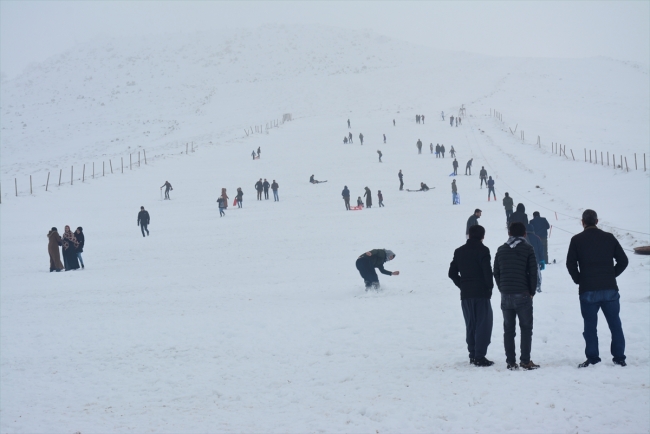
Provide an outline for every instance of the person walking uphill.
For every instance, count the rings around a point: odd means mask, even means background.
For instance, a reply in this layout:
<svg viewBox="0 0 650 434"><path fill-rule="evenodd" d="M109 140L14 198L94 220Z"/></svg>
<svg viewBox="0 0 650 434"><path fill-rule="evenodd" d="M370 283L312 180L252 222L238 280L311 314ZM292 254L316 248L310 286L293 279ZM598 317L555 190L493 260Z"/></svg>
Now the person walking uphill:
<svg viewBox="0 0 650 434"><path fill-rule="evenodd" d="M474 214L469 217L467 221L466 230L466 236L469 240L469 231L472 226L478 225L478 220L481 216L482 214L482 210L476 208Z"/></svg>
<svg viewBox="0 0 650 434"><path fill-rule="evenodd" d="M547 265L549 263L548 258L548 230L550 229L550 225L546 218L541 217L539 212L535 211L533 214L533 219L528 223L532 224L535 229L535 233L539 236L542 242L543 250L543 259Z"/></svg>
<svg viewBox="0 0 650 434"><path fill-rule="evenodd" d="M525 225L527 225L529 222L527 214L525 212L525 206L521 203L519 203L516 208L516 212L513 213L510 217L510 224L514 223L515 222L519 222Z"/></svg>
<svg viewBox="0 0 650 434"><path fill-rule="evenodd" d="M64 266L66 271L79 269L79 264L76 252L79 246L79 243L68 225L66 225L64 233L62 237L62 246L63 250Z"/></svg>
<svg viewBox="0 0 650 434"><path fill-rule="evenodd" d="M578 366L583 368L600 362L597 331L598 311L602 310L611 332L611 341L610 350L613 357L613 363L620 366L626 366L625 345L625 340L620 317L620 295L616 280L628 266L628 259L619 242L611 233L605 232L597 227L598 221L597 214L594 210L588 209L583 212L581 221L584 231L572 237L567 254L566 267L574 283L579 284L579 293L580 307L584 323L585 354L588 359Z"/></svg>
<svg viewBox="0 0 650 434"><path fill-rule="evenodd" d="M386 249L374 249L359 256L356 262L356 267L364 281L366 292L371 288L379 290L380 286L375 268L377 268L383 274L391 276L401 274L397 271L392 272L384 269L385 262L393 260L395 258L395 254L390 250Z"/></svg>
<svg viewBox="0 0 650 434"><path fill-rule="evenodd" d="M383 195L381 191L382 190L378 190L378 199L379 207L384 207L383 200Z"/></svg>
<svg viewBox="0 0 650 434"><path fill-rule="evenodd" d="M54 271L59 272L64 269L64 265L61 262L59 247L61 244L61 238L56 227L52 227L47 235L48 239L48 252L50 260L50 272Z"/></svg>
<svg viewBox="0 0 650 434"><path fill-rule="evenodd" d="M491 176L489 176L489 178L487 182L488 190L488 201L490 201L490 194L491 192L493 196L495 201L496 201L495 187L495 183Z"/></svg>
<svg viewBox="0 0 650 434"><path fill-rule="evenodd" d="M259 179L259 180L254 186L257 192L257 200L262 200L263 185L262 178Z"/></svg>
<svg viewBox="0 0 650 434"><path fill-rule="evenodd" d="M364 138L363 134L359 133L361 134L359 134L360 144L363 145L363 138Z"/></svg>
<svg viewBox="0 0 650 434"><path fill-rule="evenodd" d="M270 182L269 184L267 180L265 177L263 184L263 188L265 201L269 199L269 196L268 192L270 187Z"/></svg>
<svg viewBox="0 0 650 434"><path fill-rule="evenodd" d="M169 200L170 199L169 194L170 190L174 190L173 189L171 185L168 181L164 181L166 182L160 187L161 191L164 186L165 188L165 200Z"/></svg>
<svg viewBox="0 0 650 434"><path fill-rule="evenodd" d="M533 298L536 292L538 276L538 272L533 247L525 241L526 229L522 223L517 222L511 224L509 228L509 237L506 243L499 247L495 256L493 273L498 288L501 294L501 308L504 320L504 346L506 357L507 369L514 370L520 367L527 370L540 368L531 359L531 354L533 323ZM517 317L519 321L521 339L520 350L520 366L516 362L515 337Z"/></svg>
<svg viewBox="0 0 650 434"><path fill-rule="evenodd" d="M227 194L226 188L222 188L221 191L221 197L224 201L224 208L228 209L227 208L228 206L228 202L229 198Z"/></svg>
<svg viewBox="0 0 650 434"><path fill-rule="evenodd" d="M484 167L483 165L482 167L479 174L480 180L480 185L481 189L483 186L484 181L487 186L487 176L488 178L487 172Z"/></svg>
<svg viewBox="0 0 650 434"><path fill-rule="evenodd" d="M418 141L417 140L416 145L418 150L418 154L421 154L422 144L421 140L419 138Z"/></svg>
<svg viewBox="0 0 650 434"><path fill-rule="evenodd" d="M273 192L274 197L274 201L279 201L278 190L279 186L277 182L274 179L271 185L271 189Z"/></svg>
<svg viewBox="0 0 650 434"><path fill-rule="evenodd" d="M85 244L85 236L83 232L83 228L82 227L78 227L74 233L75 237L79 243L78 247L76 251L76 255L80 264L82 269L84 269L85 268L83 260L81 253L83 253L83 248Z"/></svg>
<svg viewBox="0 0 650 434"><path fill-rule="evenodd" d="M342 191L342 197L343 197L346 209L346 210L350 210L350 192L347 186L344 186L344 188Z"/></svg>
<svg viewBox="0 0 650 434"><path fill-rule="evenodd" d="M483 243L485 229L479 225L470 227L469 236L466 244L456 249L449 267L448 276L460 290L461 305L466 327L466 340L470 363L476 366L485 367L495 364L486 358L487 350L490 343L493 325L493 314L491 303L493 285L490 250Z"/></svg>
<svg viewBox="0 0 650 434"><path fill-rule="evenodd" d="M371 191L366 185L365 190L364 197L366 197L366 208L371 208L372 204L372 196Z"/></svg>
<svg viewBox="0 0 650 434"><path fill-rule="evenodd" d="M403 190L404 183L403 182L403 174L401 168L398 173L398 177L400 182L400 186L399 190Z"/></svg>
<svg viewBox="0 0 650 434"><path fill-rule="evenodd" d="M148 226L150 222L150 217L148 211L145 210L144 206L141 206L140 211L138 214L137 220L137 224L141 227L142 236L145 237L145 230L148 237L149 234L148 227Z"/></svg>

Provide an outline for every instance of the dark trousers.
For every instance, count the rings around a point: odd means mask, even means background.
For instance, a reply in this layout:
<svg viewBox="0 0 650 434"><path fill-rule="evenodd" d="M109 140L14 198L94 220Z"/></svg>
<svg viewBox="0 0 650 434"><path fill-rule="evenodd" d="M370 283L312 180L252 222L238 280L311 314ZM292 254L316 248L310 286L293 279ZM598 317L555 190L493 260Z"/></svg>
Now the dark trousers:
<svg viewBox="0 0 650 434"><path fill-rule="evenodd" d="M350 210L350 198L348 197L344 197L344 199L346 210Z"/></svg>
<svg viewBox="0 0 650 434"><path fill-rule="evenodd" d="M356 266L361 276L364 280L366 287L370 287L373 283L378 284L378 277L374 267L372 258L364 254L362 257L358 258L356 262Z"/></svg>
<svg viewBox="0 0 650 434"><path fill-rule="evenodd" d="M513 210L511 209L506 209L505 211L507 219L507 225L509 225L511 216L512 216L513 212Z"/></svg>
<svg viewBox="0 0 650 434"><path fill-rule="evenodd" d="M544 254L544 260L547 265L549 261L548 258L548 240L549 239L540 237L541 238Z"/></svg>
<svg viewBox="0 0 650 434"><path fill-rule="evenodd" d="M480 178L481 182L480 187L482 188L484 182L487 187L487 178L482 177Z"/></svg>
<svg viewBox="0 0 650 434"><path fill-rule="evenodd" d="M169 193L170 189L168 187L165 191L165 199L169 199L170 197L169 198Z"/></svg>
<svg viewBox="0 0 650 434"><path fill-rule="evenodd" d="M262 192L263 191L259 190L257 192L257 200L262 200Z"/></svg>
<svg viewBox="0 0 650 434"><path fill-rule="evenodd" d="M403 188L404 184L402 179L400 179L400 188L398 189L403 190Z"/></svg>
<svg viewBox="0 0 650 434"><path fill-rule="evenodd" d="M490 193L492 193L495 200L496 200L496 196L494 187L488 187L488 200L490 196Z"/></svg>
<svg viewBox="0 0 650 434"><path fill-rule="evenodd" d="M457 175L457 167L454 167L454 172L453 170L454 175Z"/></svg>
<svg viewBox="0 0 650 434"><path fill-rule="evenodd" d="M145 237L145 230L147 234L148 236L149 234L149 232L147 227L148 225L149 224L141 223L140 222L141 230L143 237Z"/></svg>
<svg viewBox="0 0 650 434"><path fill-rule="evenodd" d="M601 308L609 327L611 334L611 341L610 350L614 361L623 361L626 359L625 352L625 340L619 315L620 311L620 296L618 290L599 290L597 291L588 291L580 295L580 305L584 323L584 329L583 336L585 340L585 354L588 360L592 363L597 363L601 360L599 356L598 338L597 333L598 312Z"/></svg>
<svg viewBox="0 0 650 434"><path fill-rule="evenodd" d="M269 196L268 189L264 189L264 197L267 201L269 198Z"/></svg>
<svg viewBox="0 0 650 434"><path fill-rule="evenodd" d="M530 360L533 326L533 299L528 293L521 293L519 294L501 294L501 305L504 321L504 345L506 356L506 362L512 364L516 362L515 340L516 332L516 321L518 316L521 334L520 355L520 360L522 364L527 364Z"/></svg>
<svg viewBox="0 0 650 434"><path fill-rule="evenodd" d="M469 175L471 175L471 166L466 166L466 170L465 175L467 175L468 174L468 170L469 171Z"/></svg>
<svg viewBox="0 0 650 434"><path fill-rule="evenodd" d="M488 347L491 341L491 336L493 325L493 313L490 299L486 298L469 298L461 301L462 309L466 327L466 342L470 358L482 358L486 356Z"/></svg>
<svg viewBox="0 0 650 434"><path fill-rule="evenodd" d="M243 206L243 198L238 198L237 200L237 204L238 208L242 208Z"/></svg>
<svg viewBox="0 0 650 434"><path fill-rule="evenodd" d="M379 207L384 207L383 200L379 200Z"/></svg>

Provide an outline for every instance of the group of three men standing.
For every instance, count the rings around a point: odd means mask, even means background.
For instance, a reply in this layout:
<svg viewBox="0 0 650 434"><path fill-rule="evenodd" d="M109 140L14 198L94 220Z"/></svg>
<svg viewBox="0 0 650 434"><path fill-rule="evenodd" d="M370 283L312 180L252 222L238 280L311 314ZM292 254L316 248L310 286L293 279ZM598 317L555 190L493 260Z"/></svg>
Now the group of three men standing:
<svg viewBox="0 0 650 434"><path fill-rule="evenodd" d="M455 250L448 275L460 289L461 304L466 326L466 339L471 364L478 366L490 366L494 364L486 356L492 333L493 315L490 301L495 280L501 295L501 308L504 319L504 344L507 368L512 370L520 367L527 370L539 368L531 359L533 320L533 298L536 293L538 275L534 249L526 240L526 226L519 221L509 225L507 242L498 248L492 269L489 248L483 245L485 230L481 225L470 226L467 243ZM598 220L596 212L588 209L582 215L583 232L572 237L567 254L566 266L574 282L579 285L579 296L584 325L585 352L587 360L578 366L584 367L601 362L598 349L597 324L598 311L602 309L612 334L611 351L615 365L626 366L625 342L619 315L620 310L619 295L616 279L628 266L628 259L619 243L611 233L604 232L597 227ZM517 317L521 333L520 364L516 362L515 338Z"/></svg>

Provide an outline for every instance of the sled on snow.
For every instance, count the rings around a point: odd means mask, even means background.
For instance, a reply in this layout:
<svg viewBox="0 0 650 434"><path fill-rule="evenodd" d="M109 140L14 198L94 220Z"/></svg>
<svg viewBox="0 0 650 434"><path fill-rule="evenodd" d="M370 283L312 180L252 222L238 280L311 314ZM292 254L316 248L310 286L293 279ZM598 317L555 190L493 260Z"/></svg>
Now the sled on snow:
<svg viewBox="0 0 650 434"><path fill-rule="evenodd" d="M361 206L354 206L350 207L350 210L361 210L365 207Z"/></svg>

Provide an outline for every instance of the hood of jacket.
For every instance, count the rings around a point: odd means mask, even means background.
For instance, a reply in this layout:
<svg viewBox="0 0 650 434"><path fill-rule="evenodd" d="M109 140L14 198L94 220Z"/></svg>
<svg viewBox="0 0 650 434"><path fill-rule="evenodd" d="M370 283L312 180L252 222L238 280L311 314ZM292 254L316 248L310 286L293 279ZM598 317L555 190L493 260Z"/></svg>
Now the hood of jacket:
<svg viewBox="0 0 650 434"><path fill-rule="evenodd" d="M516 208L516 211L521 212L525 212L525 206L521 203L519 203Z"/></svg>

